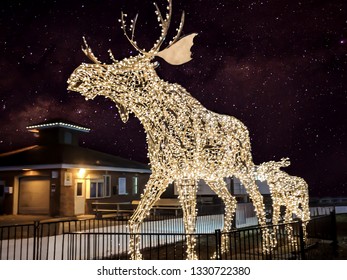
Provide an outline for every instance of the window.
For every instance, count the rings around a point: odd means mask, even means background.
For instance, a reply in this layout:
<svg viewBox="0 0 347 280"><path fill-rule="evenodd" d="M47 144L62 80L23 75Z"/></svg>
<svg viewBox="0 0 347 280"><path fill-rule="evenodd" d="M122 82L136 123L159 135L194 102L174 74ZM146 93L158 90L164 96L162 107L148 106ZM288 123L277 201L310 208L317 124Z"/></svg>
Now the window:
<svg viewBox="0 0 347 280"><path fill-rule="evenodd" d="M111 195L111 176L109 175L104 175L102 179L91 179L90 184L90 193L89 198L97 198L110 197Z"/></svg>
<svg viewBox="0 0 347 280"><path fill-rule="evenodd" d="M97 182L90 182L90 197L93 198L97 197Z"/></svg>
<svg viewBox="0 0 347 280"><path fill-rule="evenodd" d="M118 180L118 194L121 195L125 195L127 194L126 189L126 178L124 177L120 177Z"/></svg>
<svg viewBox="0 0 347 280"><path fill-rule="evenodd" d="M132 194L135 195L138 193L138 177L132 177Z"/></svg>
<svg viewBox="0 0 347 280"><path fill-rule="evenodd" d="M104 182L100 180L91 180L90 185L90 198L99 198L104 196L103 187L104 189Z"/></svg>
<svg viewBox="0 0 347 280"><path fill-rule="evenodd" d="M81 182L77 182L76 195L77 196L83 196L83 183Z"/></svg>

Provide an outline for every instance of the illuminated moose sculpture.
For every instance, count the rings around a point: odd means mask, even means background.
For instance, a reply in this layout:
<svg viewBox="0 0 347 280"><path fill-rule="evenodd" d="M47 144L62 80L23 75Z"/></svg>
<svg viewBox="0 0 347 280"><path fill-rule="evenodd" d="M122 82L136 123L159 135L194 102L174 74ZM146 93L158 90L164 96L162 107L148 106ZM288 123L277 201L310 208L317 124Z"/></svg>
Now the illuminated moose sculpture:
<svg viewBox="0 0 347 280"><path fill-rule="evenodd" d="M236 176L241 180L253 201L260 225L265 226L265 215L263 199L255 183L253 171L254 167L252 159L249 135L246 126L234 117L217 114L206 109L182 87L177 84L171 84L160 79L155 70L157 63L152 61L156 57L161 57L170 64L179 65L191 60L191 49L195 34L180 38L184 20L183 12L177 34L164 50L159 51L168 31L172 12L172 2L168 0L167 14L164 18L156 4L156 14L161 27L161 35L150 51L141 50L134 39L134 33L137 15L129 28L131 35L127 34L126 15L122 13L120 20L124 34L134 48L138 51L139 55L119 61L115 60L113 54L109 51L113 64L102 64L95 56L85 41L84 52L95 64L83 64L77 68L68 80L68 89L82 94L87 99L92 99L97 95L103 95L115 102L119 110L121 119L126 122L131 112L141 121L146 133L148 152L152 173L139 203L129 222L129 231L135 236L130 242L131 259L141 259L140 246L140 226L152 207L170 183L175 182L183 212L185 231L187 235L187 259L196 259L194 235L196 220L196 205L197 181L202 178L225 203L225 215L223 232L229 232L236 207L236 200L229 192L223 178L230 176ZM266 250L271 244L270 234L264 229L263 234L263 246ZM223 244L227 247L227 238L223 236Z"/></svg>
<svg viewBox="0 0 347 280"><path fill-rule="evenodd" d="M278 225L278 223L281 219L281 213L280 208L281 206L285 207L285 214L284 221L286 224L286 230L288 234L288 238L295 246L296 243L292 233L294 229L289 225L293 220L293 215L294 215L301 220L303 225L304 237L306 237L306 226L310 219L308 188L307 183L302 178L288 175L289 174L279 169L282 167L286 167L290 165L290 162L288 158L282 158L280 162L271 161L260 164L257 169L256 173L259 179L263 181L266 180L269 186L273 205L273 210L272 221L273 225Z"/></svg>

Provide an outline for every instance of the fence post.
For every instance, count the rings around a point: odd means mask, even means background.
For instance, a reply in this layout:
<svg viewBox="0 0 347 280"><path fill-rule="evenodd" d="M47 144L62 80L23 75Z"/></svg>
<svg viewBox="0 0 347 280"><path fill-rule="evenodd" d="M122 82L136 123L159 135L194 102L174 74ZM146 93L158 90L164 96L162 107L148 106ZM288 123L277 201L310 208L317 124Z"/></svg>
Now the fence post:
<svg viewBox="0 0 347 280"><path fill-rule="evenodd" d="M38 220L36 221L34 221L33 244L33 260L37 260L38 258L38 253L39 235L40 221Z"/></svg>
<svg viewBox="0 0 347 280"><path fill-rule="evenodd" d="M335 256L335 258L338 254L338 245L337 230L336 215L335 208L334 210L330 212L331 221L331 225L332 243L333 253Z"/></svg>
<svg viewBox="0 0 347 280"><path fill-rule="evenodd" d="M299 227L299 233L300 249L300 255L302 260L305 260L306 258L305 248L306 246L304 238L304 233L303 229L302 222L301 220L298 221Z"/></svg>
<svg viewBox="0 0 347 280"><path fill-rule="evenodd" d="M216 229L215 231L216 247L216 258L217 260L221 260L222 259L221 242L221 231L220 229Z"/></svg>

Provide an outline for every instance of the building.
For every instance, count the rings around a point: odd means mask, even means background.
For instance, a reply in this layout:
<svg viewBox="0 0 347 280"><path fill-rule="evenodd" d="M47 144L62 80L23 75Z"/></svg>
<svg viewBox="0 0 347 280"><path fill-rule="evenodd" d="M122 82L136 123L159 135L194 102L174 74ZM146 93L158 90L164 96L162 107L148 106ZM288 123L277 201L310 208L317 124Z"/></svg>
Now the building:
<svg viewBox="0 0 347 280"><path fill-rule="evenodd" d="M36 136L37 141L35 145L6 153L0 154L0 213L9 214L40 214L54 216L71 216L92 213L92 203L96 201L109 202L128 202L139 199L151 172L148 165L78 146L78 136L82 133L88 133L89 129L83 126L60 120L51 121L29 126L26 128Z"/></svg>

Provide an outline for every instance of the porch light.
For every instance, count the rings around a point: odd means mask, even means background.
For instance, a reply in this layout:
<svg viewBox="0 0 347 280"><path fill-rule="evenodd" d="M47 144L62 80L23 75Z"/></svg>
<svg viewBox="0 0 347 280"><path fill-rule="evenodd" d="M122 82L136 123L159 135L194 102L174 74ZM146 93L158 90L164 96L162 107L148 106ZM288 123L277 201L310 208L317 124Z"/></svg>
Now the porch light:
<svg viewBox="0 0 347 280"><path fill-rule="evenodd" d="M80 178L84 178L84 177L86 173L86 169L84 168L80 168L78 172L78 177Z"/></svg>

